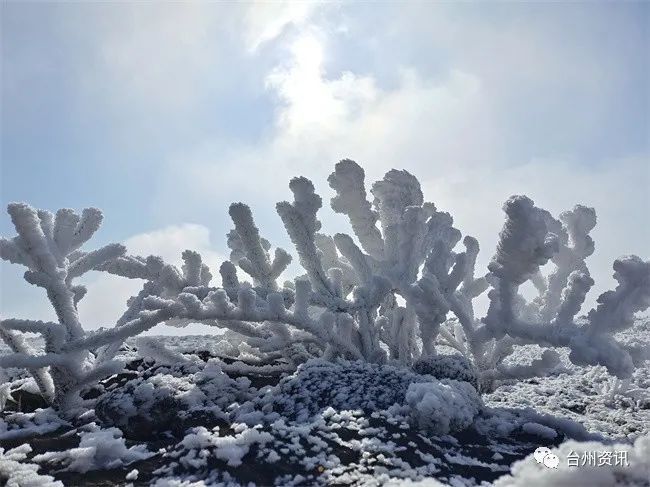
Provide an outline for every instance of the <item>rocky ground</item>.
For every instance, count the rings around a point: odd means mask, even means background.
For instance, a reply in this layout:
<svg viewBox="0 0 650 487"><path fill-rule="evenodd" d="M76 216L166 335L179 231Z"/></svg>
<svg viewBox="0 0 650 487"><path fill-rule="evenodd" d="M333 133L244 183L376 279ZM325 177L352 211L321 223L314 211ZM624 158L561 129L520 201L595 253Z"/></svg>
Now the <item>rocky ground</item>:
<svg viewBox="0 0 650 487"><path fill-rule="evenodd" d="M84 393L94 409L74 417L60 418L34 393L32 381L13 376L11 397L0 417L0 475L12 486L62 485L69 486L149 485L162 486L243 485L417 485L536 485L579 485L593 474L589 485L650 485L650 423L649 366L637 370L629 385L614 381L599 367L576 368L567 361L553 376L503 385L494 392L479 398L461 367L448 377L435 377L392 367L346 362L334 364L311 360L292 373L284 362L253 368L225 356L226 344L208 338L170 337L161 340L185 355L186 362L171 365L138 358L132 349L123 351L128 369ZM627 450L628 466L584 467L577 478L566 465L569 451L585 451L590 448ZM532 453L542 445L560 456L560 468L552 470L535 462ZM650 336L650 322L640 320L624 339ZM522 347L516 359L525 362L540 353L536 347Z"/></svg>

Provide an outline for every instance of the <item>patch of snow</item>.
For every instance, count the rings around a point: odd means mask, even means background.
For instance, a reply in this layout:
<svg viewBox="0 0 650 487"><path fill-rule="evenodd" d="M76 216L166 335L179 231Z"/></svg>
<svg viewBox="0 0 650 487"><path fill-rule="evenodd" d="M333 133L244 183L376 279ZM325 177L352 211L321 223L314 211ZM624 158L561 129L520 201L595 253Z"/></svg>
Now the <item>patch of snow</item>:
<svg viewBox="0 0 650 487"><path fill-rule="evenodd" d="M437 382L415 383L410 384L405 397L407 403L410 407L411 415L420 428L425 429L434 434L444 434L465 429L471 425L474 418L482 407L482 402L476 390L469 383L446 379Z"/></svg>
<svg viewBox="0 0 650 487"><path fill-rule="evenodd" d="M125 477L126 480L137 480L137 479L139 475L139 471L136 469L134 469L130 471Z"/></svg>
<svg viewBox="0 0 650 487"><path fill-rule="evenodd" d="M49 452L34 456L33 461L39 463L45 463L64 466L60 471L67 471L83 473L91 470L110 469L128 465L136 461L149 458L155 454L149 452L145 445L138 445L127 448L121 431L116 428L102 429L93 423L87 426L88 431L81 431L79 447L60 452Z"/></svg>
<svg viewBox="0 0 650 487"><path fill-rule="evenodd" d="M69 426L68 422L59 417L51 407L45 409L38 409L32 413L17 412L6 414L0 421L0 441L41 435L53 432L65 426Z"/></svg>
<svg viewBox="0 0 650 487"><path fill-rule="evenodd" d="M27 456L33 450L28 444L23 445L7 451L0 447L0 482L5 482L5 487L64 487L63 483L48 475L40 475L38 472L40 466L32 463L26 462Z"/></svg>

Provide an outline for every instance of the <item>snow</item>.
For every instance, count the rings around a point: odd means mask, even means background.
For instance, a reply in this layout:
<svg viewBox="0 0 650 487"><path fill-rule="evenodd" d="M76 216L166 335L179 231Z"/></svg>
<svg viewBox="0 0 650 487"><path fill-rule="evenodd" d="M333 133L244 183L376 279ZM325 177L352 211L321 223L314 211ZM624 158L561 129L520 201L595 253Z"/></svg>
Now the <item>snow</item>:
<svg viewBox="0 0 650 487"><path fill-rule="evenodd" d="M63 487L64 484L60 481L55 480L52 476L38 474L39 465L25 461L32 448L26 444L7 451L0 447L0 481L6 481L6 487Z"/></svg>
<svg viewBox="0 0 650 487"><path fill-rule="evenodd" d="M210 456L226 461L227 465L234 466L240 466L243 458L254 444L262 446L273 439L270 434L247 428L233 436L219 436L218 431L209 431L205 428L199 427L191 431L180 443L188 453L178 458L181 464L195 466L207 465L205 449L211 448Z"/></svg>
<svg viewBox="0 0 650 487"><path fill-rule="evenodd" d="M12 401L11 392L11 384L8 383L0 385L0 412L3 411L8 401Z"/></svg>
<svg viewBox="0 0 650 487"><path fill-rule="evenodd" d="M29 412L4 411L0 423L6 441L28 441L43 434L72 430L79 439L79 445L43 453L27 453L17 462L27 470L50 476L53 483L61 474L93 468L104 472L109 464L120 470L122 482L134 468L140 473L135 481L159 485L228 485L265 484L260 477L242 477L242 468L251 473L260 468L280 485L303 483L318 485L334 482L373 485L476 485L484 477L510 485L532 483L530 476L552 476L534 485L572 485L570 477L557 477L535 462L531 454L538 445L546 445L560 459L559 471L570 451L621 450L649 433L650 413L641 391L648 391L649 364L639 367L626 387L616 385L603 367L581 367L571 364L564 350L559 350L563 368L551 376L520 381L510 380L482 398L483 406L462 393L473 390L470 383L416 373L398 366L370 364L363 362L310 360L272 386L255 387L247 377L230 378L217 359L204 362L187 355L191 362L170 366L138 361L137 354L125 349L123 359L135 360L132 374L100 390L99 404L114 402L125 417L140 421L169 409L181 434L175 439L149 428L150 437L164 439L165 447L150 445L145 437L135 444L124 436L131 430L126 425L100 426L90 413L85 427L74 429L50 408ZM171 337L165 344L187 353L193 349L214 349L207 339ZM620 332L616 339L627 344L650 335L650 323L641 319L633 329ZM517 347L509 359L511 364L528 363L541 352L538 346ZM637 473L627 466L628 477L619 477L618 470L612 467L613 474L593 473L594 485L607 485L613 475L640 486ZM419 424L419 419L456 426L447 432ZM146 473L145 462L157 462L157 474ZM26 384L24 377L11 382L13 390ZM629 463L644 457L628 452ZM468 440L466 431L475 431L478 436ZM107 446L98 453L92 449L101 443ZM462 376L464 367L448 369ZM279 474L290 464L293 474ZM168 405L156 410L156 400ZM442 355L438 364L453 360ZM204 423L193 427L192 417ZM202 413L220 410L217 416ZM562 475L578 475L566 469ZM171 407L165 398L175 400Z"/></svg>
<svg viewBox="0 0 650 487"><path fill-rule="evenodd" d="M8 412L0 421L0 441L4 440L8 440L35 435L41 435L54 432L70 424L61 418L50 408L45 409L37 409L34 413L12 412Z"/></svg>
<svg viewBox="0 0 650 487"><path fill-rule="evenodd" d="M435 435L448 433L462 430L470 426L481 408L482 404L480 397L474 388L468 383L445 379L438 382L411 383L405 395L406 403L411 407L411 414L419 427Z"/></svg>
<svg viewBox="0 0 650 487"><path fill-rule="evenodd" d="M139 460L147 459L154 454L149 452L145 445L138 445L127 448L121 431L116 428L102 429L92 422L85 431L80 432L81 441L79 447L61 452L50 452L34 456L32 460L38 463L48 463L57 467L62 467L62 471L85 473L91 470L106 469L111 469L124 466Z"/></svg>
<svg viewBox="0 0 650 487"><path fill-rule="evenodd" d="M126 480L137 480L139 473L140 472L136 469L134 469L130 471L125 477Z"/></svg>

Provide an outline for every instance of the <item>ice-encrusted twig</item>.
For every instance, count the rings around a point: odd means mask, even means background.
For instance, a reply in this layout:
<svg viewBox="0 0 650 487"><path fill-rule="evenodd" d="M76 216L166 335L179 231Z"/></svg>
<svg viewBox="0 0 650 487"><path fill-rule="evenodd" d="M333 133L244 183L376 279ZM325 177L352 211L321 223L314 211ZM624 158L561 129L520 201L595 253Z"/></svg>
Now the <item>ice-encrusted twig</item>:
<svg viewBox="0 0 650 487"><path fill-rule="evenodd" d="M287 267L291 261L291 256L281 248L276 248L273 260L267 253L270 244L260 237L259 231L255 225L250 208L242 203L235 203L230 206L229 212L235 226L229 237L229 246L234 250L231 254L231 259L235 260L241 269L253 278L254 285L265 288L272 292L278 289L276 280Z"/></svg>

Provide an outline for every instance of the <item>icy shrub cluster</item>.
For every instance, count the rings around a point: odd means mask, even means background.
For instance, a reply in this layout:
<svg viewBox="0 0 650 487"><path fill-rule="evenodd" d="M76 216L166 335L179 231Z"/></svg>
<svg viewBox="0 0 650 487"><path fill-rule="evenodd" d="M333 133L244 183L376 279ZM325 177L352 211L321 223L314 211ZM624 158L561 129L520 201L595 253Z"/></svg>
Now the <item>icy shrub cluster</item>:
<svg viewBox="0 0 650 487"><path fill-rule="evenodd" d="M618 343L613 335L632 326L634 315L650 306L650 263L635 256L620 257L613 265L617 287L598 296L598 304L581 322L576 317L593 282L585 262L595 249L590 233L596 223L595 210L580 205L555 217L524 196L511 196L503 206L506 218L495 253L485 274L476 273L478 241L454 228L452 217L425 200L418 180L407 171L391 170L367 192L364 170L352 160L341 160L327 180L337 195L331 200L331 209L348 217L354 236L342 233L323 235L318 215L323 203L312 182L301 176L288 183L294 199L275 205L305 273L293 281L277 282L292 259L287 251L273 246L261 236L248 205L233 203L229 211L234 227L226 236L231 258L220 265L221 286L212 284L212 273L196 252L185 251L181 270L157 257L128 256L124 247L116 243L93 251L80 250L101 224L101 212L89 208L79 215L65 208L54 214L17 203L7 207L18 236L0 240L0 257L26 267L25 280L44 289L57 313L58 323L6 318L0 322L0 336L14 352L0 357L0 367L23 367L31 372L44 395L56 406L69 412L80 403L79 391L121 370L123 364L113 359L123 341L160 323L182 327L194 321L227 329L241 336L247 349L264 364L283 359L290 368L310 358L360 360L368 363L410 365L431 362L440 344L454 348L471 362L479 389L488 391L501 381L550 374L560 363L554 348L568 347L573 364L605 366L609 373L625 380L650 354L647 346ZM127 301L127 309L114 327L96 332L84 332L76 309L86 290L72 281L91 270L145 280L141 292ZM548 350L528 365L509 366L505 360L518 345L537 344ZM28 332L40 333L46 341L44 354L29 349L21 334ZM485 317L474 316L473 300L486 291L490 304ZM529 280L539 295L528 303L518 289ZM544 276L540 268L551 261L551 272Z"/></svg>
<svg viewBox="0 0 650 487"><path fill-rule="evenodd" d="M58 323L22 319L1 319L0 324L0 336L13 353L0 356L0 368L23 367L32 374L44 397L59 409L70 413L81 404L80 394L83 389L122 370L124 363L113 359L123 340L136 335L171 317L167 311L146 311L142 304L146 297L161 295L176 295L188 285L207 284L210 278L209 273L196 254L187 251L185 258L188 265L181 271L164 263L160 258L151 256L147 258L125 256L126 248L119 244L111 244L92 251L84 251L80 249L99 228L103 217L100 211L94 208L85 209L80 215L69 209L60 209L55 215L45 210L37 210L23 203L12 203L7 207L18 236L0 239L0 255L3 259L26 267L25 281L44 289L57 315ZM79 319L77 305L87 292L84 286L75 284L74 280L93 270L100 270L129 278L146 279L142 292L129 300L127 310L112 328L94 332L86 332ZM23 333L38 333L45 339L45 350L42 354L32 350L23 337Z"/></svg>

